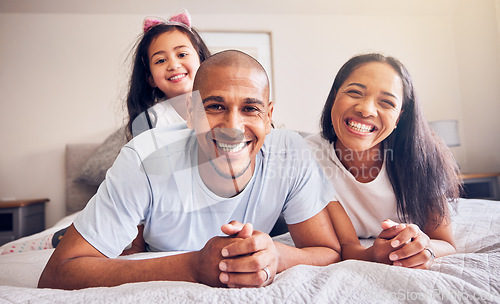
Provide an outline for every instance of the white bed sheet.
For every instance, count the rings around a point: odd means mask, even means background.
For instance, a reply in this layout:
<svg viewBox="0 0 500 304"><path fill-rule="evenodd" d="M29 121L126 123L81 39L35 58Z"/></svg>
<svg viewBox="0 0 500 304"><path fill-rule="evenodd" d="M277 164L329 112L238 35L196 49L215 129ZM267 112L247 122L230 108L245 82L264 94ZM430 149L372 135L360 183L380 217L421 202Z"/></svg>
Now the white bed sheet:
<svg viewBox="0 0 500 304"><path fill-rule="evenodd" d="M345 261L325 267L319 267L300 265L289 269L277 275L274 283L264 288L238 289L213 288L201 284L182 282L153 282L126 284L109 288L92 288L74 291L35 288L40 274L53 250L34 251L0 256L0 301L16 303L35 302L102 303L134 303L138 302L185 303L271 303L280 302L303 303L345 302L368 303L397 303L401 302L424 303L434 302L459 303L500 303L500 202L483 200L461 199L457 214L453 216L453 224L458 253L437 259L430 270L416 270L360 261ZM167 253L141 253L126 258L147 258L156 257ZM277 238L285 242L292 242L288 234Z"/></svg>

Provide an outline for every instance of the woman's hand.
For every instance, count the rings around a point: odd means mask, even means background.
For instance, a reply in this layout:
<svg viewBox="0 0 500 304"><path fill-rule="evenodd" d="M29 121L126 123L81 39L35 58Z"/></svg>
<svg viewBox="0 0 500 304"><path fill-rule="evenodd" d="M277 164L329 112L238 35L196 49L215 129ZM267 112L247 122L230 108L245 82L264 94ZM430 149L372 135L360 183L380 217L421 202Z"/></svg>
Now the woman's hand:
<svg viewBox="0 0 500 304"><path fill-rule="evenodd" d="M373 244L371 248L371 256L370 260L380 263L389 264L393 263L389 258L390 253L394 251L394 247L392 247L391 243L392 239L398 235L407 225L401 224L402 225L389 220L385 220L382 224L383 231L378 235Z"/></svg>
<svg viewBox="0 0 500 304"><path fill-rule="evenodd" d="M387 230L395 229L393 228L398 226L401 231L390 239L386 239L392 248L392 251L389 253L388 258L394 266L399 266L418 269L429 269L433 263L435 256L433 249L431 247L431 241L428 235L423 232L416 224L399 224L389 220L387 220L382 223L383 233Z"/></svg>

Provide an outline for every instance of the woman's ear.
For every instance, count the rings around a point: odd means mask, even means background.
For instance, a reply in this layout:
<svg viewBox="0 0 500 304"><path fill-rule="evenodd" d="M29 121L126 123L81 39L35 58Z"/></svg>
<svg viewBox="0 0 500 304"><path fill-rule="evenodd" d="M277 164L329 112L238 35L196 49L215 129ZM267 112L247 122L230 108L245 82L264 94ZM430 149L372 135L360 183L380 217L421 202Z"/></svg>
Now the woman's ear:
<svg viewBox="0 0 500 304"><path fill-rule="evenodd" d="M403 114L404 110L401 110L400 114L399 115L395 124L396 128L398 124L402 114Z"/></svg>
<svg viewBox="0 0 500 304"><path fill-rule="evenodd" d="M154 79L150 74L148 77L148 81L150 85L152 88L156 88L157 87L155 83Z"/></svg>
<svg viewBox="0 0 500 304"><path fill-rule="evenodd" d="M334 89L333 98L332 105L332 107L334 103L338 93L338 90Z"/></svg>

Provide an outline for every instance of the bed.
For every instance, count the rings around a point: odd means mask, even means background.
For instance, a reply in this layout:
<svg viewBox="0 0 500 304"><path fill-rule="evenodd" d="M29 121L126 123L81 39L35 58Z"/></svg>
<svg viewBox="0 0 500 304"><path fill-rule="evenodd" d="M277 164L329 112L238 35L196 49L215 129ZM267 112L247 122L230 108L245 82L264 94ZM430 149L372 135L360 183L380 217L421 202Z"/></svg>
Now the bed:
<svg viewBox="0 0 500 304"><path fill-rule="evenodd" d="M453 227L459 253L437 259L430 270L415 270L381 264L349 260L323 267L299 265L278 274L271 285L261 288L238 289L214 288L195 283L161 281L126 284L115 287L92 288L70 291L36 288L38 278L54 249L24 251L0 255L0 302L15 303L37 302L96 303L152 303L156 302L167 303L274 303L278 302L295 303L352 302L361 303L439 302L454 303L500 303L500 202L474 199L460 199L457 210L453 215ZM104 144L82 144L68 145L66 152L66 167L67 183L66 194L68 215L55 225L37 234L8 243L0 247L0 254L19 243L40 240L69 225L97 188L97 184L103 172L94 175L94 181L81 182L82 167L96 167L110 165L110 159L104 159L99 151L109 151ZM151 258L173 253L141 253L120 258L133 259ZM273 238L278 241L294 245L288 233ZM114 145L119 145L122 137L116 135ZM100 157L97 164L89 165L89 161ZM363 240L366 245L371 240Z"/></svg>

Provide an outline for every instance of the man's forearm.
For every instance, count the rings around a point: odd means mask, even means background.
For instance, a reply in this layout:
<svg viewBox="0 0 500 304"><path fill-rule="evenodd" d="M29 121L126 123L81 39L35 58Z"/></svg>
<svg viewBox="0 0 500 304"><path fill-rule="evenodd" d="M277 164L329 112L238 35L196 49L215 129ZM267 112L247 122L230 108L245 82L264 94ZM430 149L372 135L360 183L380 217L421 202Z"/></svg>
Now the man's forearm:
<svg viewBox="0 0 500 304"><path fill-rule="evenodd" d="M330 248L326 247L310 247L298 248L289 246L278 242L274 242L277 249L280 255L279 260L277 272L281 272L289 268L301 264L308 265L321 266L325 266L337 262L341 260L340 254L334 250Z"/></svg>
<svg viewBox="0 0 500 304"><path fill-rule="evenodd" d="M39 282L38 287L45 288L77 289L102 286L115 286L127 283L164 280L194 282L195 278L189 267L192 257L195 252L188 253L153 259L139 260L110 259L105 257L79 257L67 260L62 263L56 268L46 268L42 274Z"/></svg>

